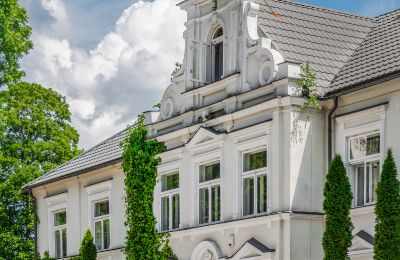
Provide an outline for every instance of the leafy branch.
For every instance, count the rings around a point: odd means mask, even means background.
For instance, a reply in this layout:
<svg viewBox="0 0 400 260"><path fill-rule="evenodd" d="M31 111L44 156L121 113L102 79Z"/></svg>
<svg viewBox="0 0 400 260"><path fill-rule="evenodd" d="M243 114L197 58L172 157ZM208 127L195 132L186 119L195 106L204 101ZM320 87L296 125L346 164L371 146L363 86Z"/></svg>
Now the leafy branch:
<svg viewBox="0 0 400 260"><path fill-rule="evenodd" d="M309 62L308 62L301 64L301 73L299 81L302 93L302 96L306 98L306 101L302 104L301 109L307 109L310 105L314 105L317 109L321 110L321 106L318 100L316 93L316 82L315 84L316 76L315 71L311 68L310 67Z"/></svg>

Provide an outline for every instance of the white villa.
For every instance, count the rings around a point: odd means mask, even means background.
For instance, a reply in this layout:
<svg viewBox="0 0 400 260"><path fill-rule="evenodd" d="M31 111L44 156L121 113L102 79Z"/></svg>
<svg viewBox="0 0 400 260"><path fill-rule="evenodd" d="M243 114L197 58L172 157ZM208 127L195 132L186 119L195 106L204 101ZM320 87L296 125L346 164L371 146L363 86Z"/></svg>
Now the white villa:
<svg viewBox="0 0 400 260"><path fill-rule="evenodd" d="M186 0L178 4L187 14L186 29L183 36L186 42L183 66L173 74L173 80L164 92L160 111L144 112L150 137L166 143L167 151L160 154L162 161L158 168L158 182L155 190L154 209L159 231L169 231L172 248L180 260L233 259L320 260L324 257L321 242L324 229L323 189L329 161L336 152L341 155L347 168L354 196L351 216L354 224L353 241L349 254L352 259L373 259L375 189L387 147L391 147L396 160L400 162L400 9L372 18L281 0ZM123 249L126 229L124 222L124 174L121 168L122 153L119 144L126 134L125 130L94 146L79 156L25 186L23 190L36 198L36 245L41 256L46 250L55 258L67 258L78 255L81 240L86 229L91 228L99 252L98 259L124 259ZM299 85L300 66L307 61L316 73L317 92L322 108L300 109L304 102Z"/></svg>

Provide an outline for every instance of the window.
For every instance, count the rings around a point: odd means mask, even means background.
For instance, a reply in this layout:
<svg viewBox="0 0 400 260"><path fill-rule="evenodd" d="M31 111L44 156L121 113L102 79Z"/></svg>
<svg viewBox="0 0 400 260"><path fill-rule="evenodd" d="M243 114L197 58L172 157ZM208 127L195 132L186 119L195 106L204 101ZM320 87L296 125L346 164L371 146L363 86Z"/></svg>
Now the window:
<svg viewBox="0 0 400 260"><path fill-rule="evenodd" d="M205 224L220 221L221 213L220 178L220 162L215 162L199 166L199 224Z"/></svg>
<svg viewBox="0 0 400 260"><path fill-rule="evenodd" d="M380 167L380 137L379 133L370 133L368 134L360 135L348 138L348 148L349 154L348 156L349 164L353 173L353 189L355 206L361 206L368 205L376 201L376 187L379 179Z"/></svg>
<svg viewBox="0 0 400 260"><path fill-rule="evenodd" d="M161 176L161 230L163 231L168 230L175 229L179 228L180 222L180 208L179 185L179 172L173 172L175 173L167 174Z"/></svg>
<svg viewBox="0 0 400 260"><path fill-rule="evenodd" d="M242 187L243 189L243 216L248 216L267 212L267 152L268 151L264 150L259 151L247 153L243 155Z"/></svg>
<svg viewBox="0 0 400 260"><path fill-rule="evenodd" d="M223 51L224 53L223 46L223 29L219 26L214 32L212 39L212 81L217 81L221 79L223 74Z"/></svg>
<svg viewBox="0 0 400 260"><path fill-rule="evenodd" d="M60 258L68 256L67 255L67 226L66 228L67 221L66 216L66 212L64 209L63 211L55 212L53 216L54 216L54 236L55 250L55 254L56 258Z"/></svg>
<svg viewBox="0 0 400 260"><path fill-rule="evenodd" d="M109 248L110 246L110 228L109 207L109 203L108 199L103 201L95 202L94 205L94 217L95 243L98 251L99 250L104 250Z"/></svg>

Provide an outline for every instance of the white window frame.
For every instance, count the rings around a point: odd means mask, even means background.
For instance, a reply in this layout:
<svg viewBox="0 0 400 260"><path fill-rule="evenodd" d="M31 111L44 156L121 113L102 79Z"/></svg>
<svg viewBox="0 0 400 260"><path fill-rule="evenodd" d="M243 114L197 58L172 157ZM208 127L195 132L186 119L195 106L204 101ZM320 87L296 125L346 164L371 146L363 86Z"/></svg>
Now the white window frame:
<svg viewBox="0 0 400 260"><path fill-rule="evenodd" d="M98 201L93 201L92 206L93 221L93 225L92 230L94 231L93 235L94 239L94 242L96 242L96 231L95 226L96 222L101 222L101 249L96 250L98 251L102 251L107 250L111 248L111 222L110 218L111 208L111 204L109 198L105 198L107 199L96 200ZM96 218L95 213L95 204L105 202L108 201L109 209L109 213L105 215L97 216ZM107 220L109 221L109 227L110 241L109 246L108 248L104 248L104 221ZM97 249L97 244L96 247Z"/></svg>
<svg viewBox="0 0 400 260"><path fill-rule="evenodd" d="M357 179L355 170L355 166L364 162L364 166L365 168L365 162L379 161L381 168L383 163L386 146L385 145L385 128L386 108L386 104L370 108L354 113L337 117L336 120L338 132L337 132L336 151L343 155L344 161L351 184L353 195L353 199L352 206L353 208L366 206L375 204L375 202L368 203L363 206L357 206L357 196L356 191ZM350 160L350 148L349 141L358 136L368 135L378 133L380 134L380 154L367 156L363 158L354 159ZM381 172L380 168L379 175ZM365 188L364 193L365 195Z"/></svg>
<svg viewBox="0 0 400 260"><path fill-rule="evenodd" d="M61 257L57 257L55 252L55 257L58 258L62 258L67 257L68 252L67 252L63 252L63 245L62 232L65 228L67 235L67 241L68 239L68 232L67 223L68 225L67 213L66 209L62 209L53 212L53 237L54 237L53 241L55 250L56 251L55 241L56 241L55 233L56 231L60 231L60 238L59 238L61 242ZM65 212L66 216L66 224L57 226L55 226L55 214L60 213L62 212ZM67 242L67 251L68 251L68 240ZM65 256L62 254L65 253Z"/></svg>
<svg viewBox="0 0 400 260"><path fill-rule="evenodd" d="M171 175L175 173L179 174L178 175L179 181L179 187L174 189L163 191L162 190L162 183L161 183L160 187L160 218L159 216L160 221L159 230L164 232L165 231L171 231L179 229L181 226L181 194L180 190L181 184L181 176L179 170L180 169L176 169L171 171L165 172L160 175L160 183L161 181L162 182L162 177L167 175ZM179 197L179 224L177 228L172 228L172 197L176 195L180 196ZM168 197L169 201L169 213L168 211L169 216L169 220L168 229L164 230L162 230L162 200L164 197Z"/></svg>
<svg viewBox="0 0 400 260"><path fill-rule="evenodd" d="M48 219L47 217L48 225L48 238L49 252L50 256L55 257L55 234L54 217L54 213L56 213L62 211L66 211L67 216L67 224L65 225L67 229L67 251L66 253L68 257L68 246L70 243L68 233L68 212L67 205L68 199L67 192L62 193L44 198L45 201L47 205L48 213Z"/></svg>
<svg viewBox="0 0 400 260"><path fill-rule="evenodd" d="M346 137L346 157L348 173L350 173L353 184L352 186L353 198L353 207L363 207L373 205L377 202L372 200L373 193L372 186L372 172L367 173L367 163L371 163L377 161L379 162L379 166L380 168L379 172L378 181L381 171L383 154L382 137L382 133L380 129L370 130L362 132L362 128L360 128L351 135L348 134ZM361 137L365 137L379 134L380 142L380 149L379 153L371 155L367 155L359 158L353 159L350 158L350 152L351 148L350 145L350 141ZM361 165L361 163L364 167L364 190L363 194L364 205L357 205L358 197L358 181L359 175L357 166ZM366 189L368 189L369 199L368 197L369 202L367 202L366 193L367 193ZM367 176L369 185L366 188Z"/></svg>
<svg viewBox="0 0 400 260"><path fill-rule="evenodd" d="M95 218L94 213L95 207L95 203L107 200L109 201L109 223L110 231L109 229L110 237L110 243L109 248L104 250L109 250L113 248L113 236L112 229L113 231L113 226L112 213L113 215L112 207L111 192L112 184L112 180L113 179L86 186L85 188L88 195L88 227L90 227L92 234L95 234ZM98 251L99 252L103 251L103 249ZM103 248L103 242L101 247Z"/></svg>
<svg viewBox="0 0 400 260"><path fill-rule="evenodd" d="M242 201L241 210L242 217L245 218L268 214L269 212L269 195L268 197L269 189L269 169L268 171L269 166L268 159L270 155L269 155L268 151L267 146L262 146L252 149L246 150L241 153L241 157L242 161L241 166L241 191L240 189ZM254 214L244 215L243 198L244 197L243 186L244 180L248 178L253 178L254 184ZM251 154L255 153L263 151L267 152L266 161L267 167L265 167L253 170L247 171L246 172L243 170L244 166L244 158L246 154ZM258 213L257 211L258 196L257 198L258 191L257 184L258 180L258 176L260 176L265 174L267 182L267 208L265 212Z"/></svg>
<svg viewBox="0 0 400 260"><path fill-rule="evenodd" d="M222 204L223 206L222 197L222 166L221 161L222 160L219 159L215 160L210 160L206 162L202 163L197 166L197 195L198 225L201 226L218 223L222 221ZM200 195L200 189L204 189L205 188L209 189L208 190L209 196L209 219L208 223L200 223L200 213L199 209ZM219 163L220 167L220 175L218 179L210 180L211 181L200 182L199 176L200 172L200 167L216 164L217 163ZM216 186L219 186L220 192L220 219L217 221L212 221L212 209L211 205L212 201L211 200L212 188Z"/></svg>

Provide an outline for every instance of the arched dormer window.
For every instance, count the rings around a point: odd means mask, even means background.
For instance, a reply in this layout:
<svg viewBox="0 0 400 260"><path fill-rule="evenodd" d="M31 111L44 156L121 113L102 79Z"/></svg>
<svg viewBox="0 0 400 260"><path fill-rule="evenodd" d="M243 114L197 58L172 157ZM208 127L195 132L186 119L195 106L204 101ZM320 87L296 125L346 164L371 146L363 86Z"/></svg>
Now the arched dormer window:
<svg viewBox="0 0 400 260"><path fill-rule="evenodd" d="M214 32L212 36L212 65L211 63L212 70L211 68L212 73L211 78L213 82L221 79L223 75L223 52L224 54L223 45L223 37L224 33L222 27L217 27Z"/></svg>

